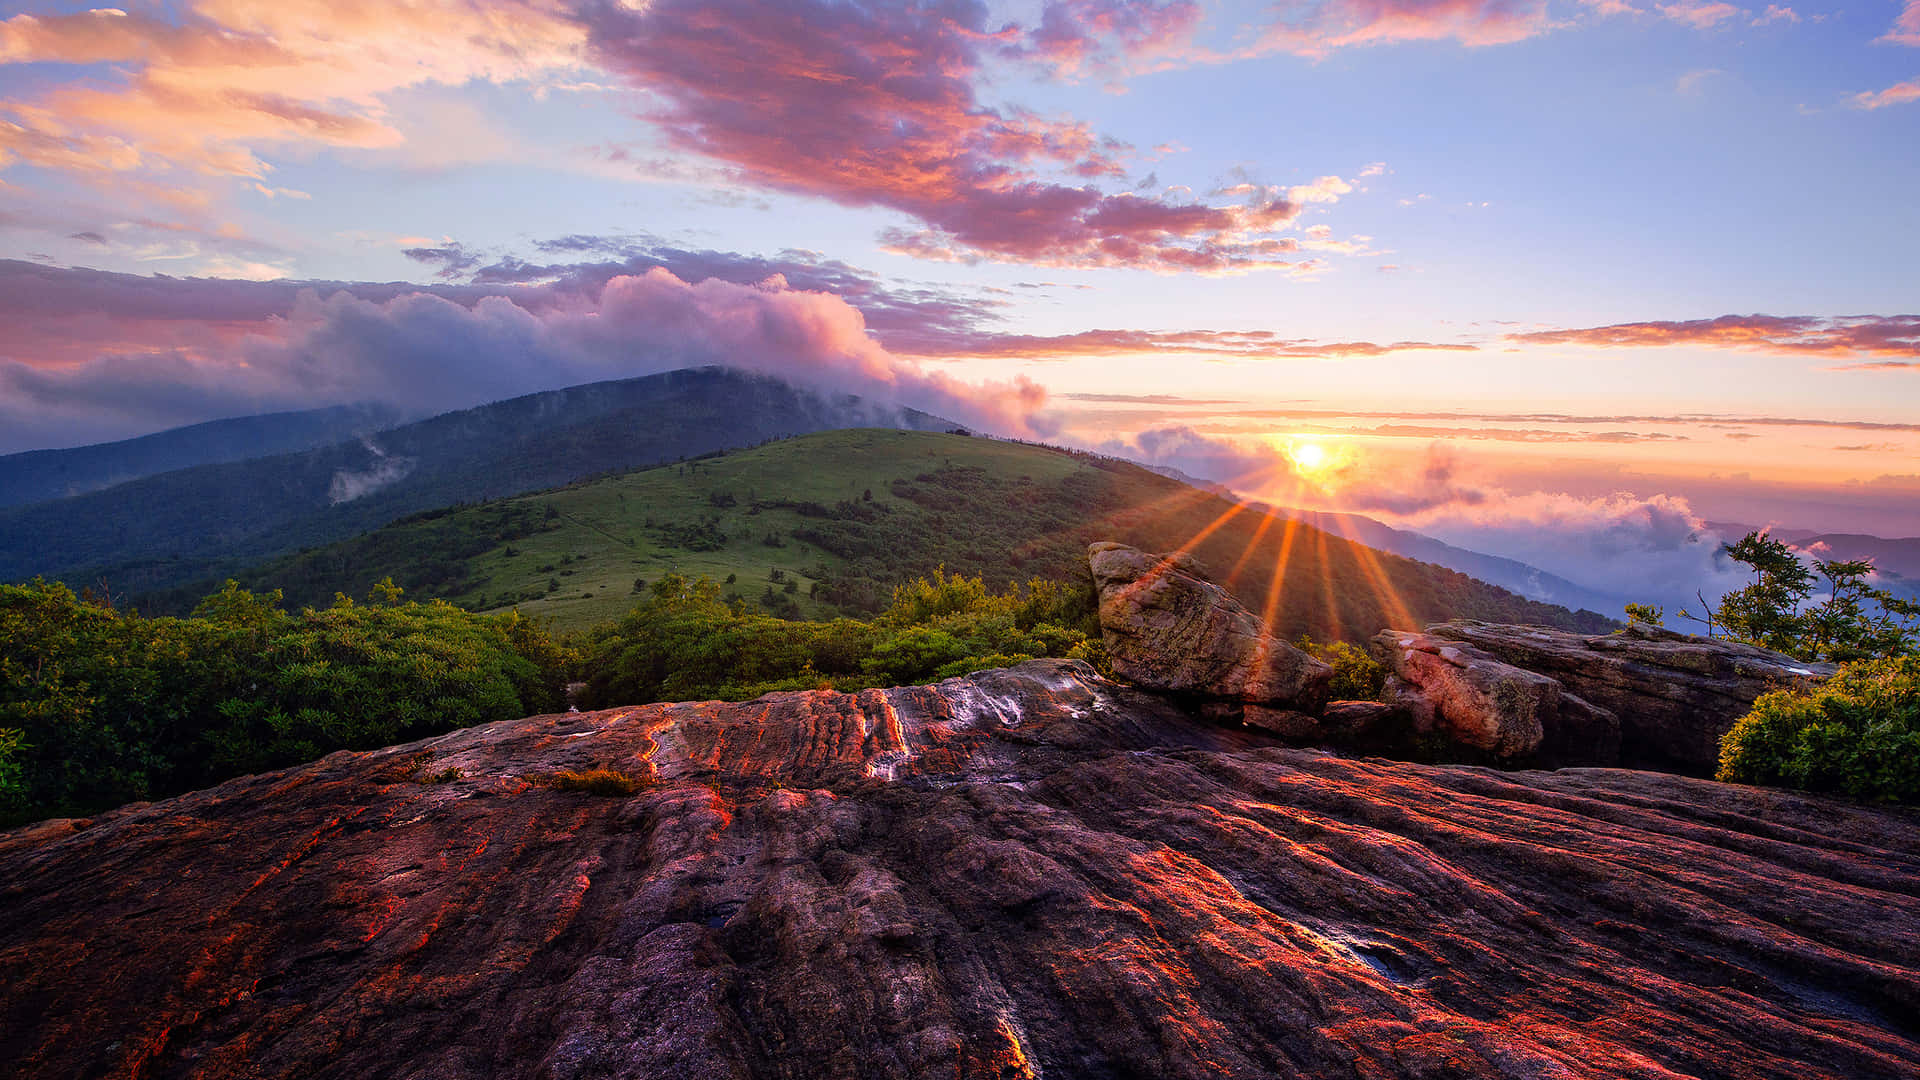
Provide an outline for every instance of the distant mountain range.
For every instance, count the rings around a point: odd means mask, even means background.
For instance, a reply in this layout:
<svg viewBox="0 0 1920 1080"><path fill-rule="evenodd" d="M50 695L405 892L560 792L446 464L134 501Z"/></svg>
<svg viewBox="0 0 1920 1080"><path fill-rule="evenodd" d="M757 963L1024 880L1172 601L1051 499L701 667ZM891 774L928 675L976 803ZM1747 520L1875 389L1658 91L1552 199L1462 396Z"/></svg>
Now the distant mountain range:
<svg viewBox="0 0 1920 1080"><path fill-rule="evenodd" d="M1886 538L1863 534L1817 532L1812 530L1771 527L1767 530L1771 537L1822 560L1871 560L1879 574L1881 586L1901 595L1920 598L1920 537ZM1734 541L1763 527L1733 522L1708 522L1725 540Z"/></svg>
<svg viewBox="0 0 1920 1080"><path fill-rule="evenodd" d="M1418 533L1398 529L1363 515L1280 508L1276 513L1379 550L1452 569L1509 590L1526 598L1577 610L1583 609L1614 617L1621 611L1627 600L1588 588L1520 561L1463 549Z"/></svg>
<svg viewBox="0 0 1920 1080"><path fill-rule="evenodd" d="M1270 506L1255 502L1257 508L1363 544L1374 549L1452 569L1530 599L1575 610L1587 610L1611 617L1622 610L1627 599L1592 589L1520 561L1461 548L1418 533L1393 527L1365 515ZM1241 497L1219 483L1201 480L1172 467L1153 467L1153 472L1235 500Z"/></svg>
<svg viewBox="0 0 1920 1080"><path fill-rule="evenodd" d="M0 456L0 508L84 494L151 475L202 465L234 462L321 447L394 426L403 419L398 409L370 404L341 406L297 412L285 412L213 421L120 441L59 450L41 450Z"/></svg>
<svg viewBox="0 0 1920 1080"><path fill-rule="evenodd" d="M345 439L318 448L161 472L84 494L0 509L0 581L43 575L83 583L103 576L119 591L162 588L227 572L246 562L362 533L407 514L563 485L586 477L638 468L809 432L858 426L945 430L951 423L923 412L805 390L773 378L718 368L700 368L534 394ZM28 475L108 475L98 463L125 461L124 443L25 456ZM174 431L133 441L187 454L220 444L238 445L272 424L228 421L211 436ZM14 481L6 482L18 491L45 481ZM325 424L300 422L311 436Z"/></svg>

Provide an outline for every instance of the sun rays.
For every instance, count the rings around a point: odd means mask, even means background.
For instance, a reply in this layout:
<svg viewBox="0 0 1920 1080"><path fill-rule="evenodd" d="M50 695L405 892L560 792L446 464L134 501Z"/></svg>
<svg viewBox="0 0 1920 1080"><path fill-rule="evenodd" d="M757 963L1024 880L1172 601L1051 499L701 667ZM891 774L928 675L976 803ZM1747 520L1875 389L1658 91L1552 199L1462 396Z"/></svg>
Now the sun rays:
<svg viewBox="0 0 1920 1080"><path fill-rule="evenodd" d="M1335 518L1308 526L1285 508L1312 504L1354 466L1352 448L1322 437L1276 437L1272 444L1280 457L1275 466L1234 477L1224 485L1231 491L1259 492L1276 510L1237 496L1167 554L1194 553L1207 542L1219 558L1221 543L1237 545L1239 550L1226 552L1228 570L1218 581L1229 588L1238 588L1247 574L1266 569L1268 577L1260 612L1267 625L1284 634L1283 604L1305 602L1322 607L1317 623L1337 638L1361 640L1386 627L1416 629L1424 623L1396 584L1391 558L1367 547ZM1364 590L1371 603L1359 605L1357 610L1371 609L1384 625L1355 625L1356 606L1336 588L1336 581ZM1318 586L1312 597L1299 593L1296 562L1305 559ZM1287 594L1289 580L1297 583L1293 596ZM1239 529L1225 528L1238 519ZM1280 536L1271 535L1278 524Z"/></svg>

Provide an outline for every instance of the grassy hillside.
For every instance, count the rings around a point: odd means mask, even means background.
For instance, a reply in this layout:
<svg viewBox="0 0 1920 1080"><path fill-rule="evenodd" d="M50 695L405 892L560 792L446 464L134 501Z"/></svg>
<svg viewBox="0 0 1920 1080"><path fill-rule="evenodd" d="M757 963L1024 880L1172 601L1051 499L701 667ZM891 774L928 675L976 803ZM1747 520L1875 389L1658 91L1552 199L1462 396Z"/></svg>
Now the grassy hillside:
<svg viewBox="0 0 1920 1080"><path fill-rule="evenodd" d="M0 510L0 582L44 575L91 585L102 579L116 595L205 580L261 558L356 535L413 512L547 488L585 478L803 433L869 423L941 429L950 425L929 415L806 391L770 377L706 367L550 391L443 415L320 449L164 473L72 498Z"/></svg>
<svg viewBox="0 0 1920 1080"><path fill-rule="evenodd" d="M1000 587L1038 576L1070 581L1084 574L1086 544L1112 538L1160 551L1186 546L1255 611L1271 610L1281 632L1354 640L1390 624L1404 626L1457 616L1597 629L1610 625L1603 617L1535 603L1450 570L1378 553L1297 523L1274 519L1133 465L1060 450L949 434L865 429L826 432L493 503L425 513L351 540L258 566L240 575L243 585L285 589L290 604L324 603L337 590L356 596L389 574L413 596L442 596L479 611L511 608L550 619L564 631L614 620L638 599L637 585L670 573L711 577L750 606L791 617L873 612L885 605L895 585L943 566ZM187 604L207 590L205 584L143 601L149 607Z"/></svg>

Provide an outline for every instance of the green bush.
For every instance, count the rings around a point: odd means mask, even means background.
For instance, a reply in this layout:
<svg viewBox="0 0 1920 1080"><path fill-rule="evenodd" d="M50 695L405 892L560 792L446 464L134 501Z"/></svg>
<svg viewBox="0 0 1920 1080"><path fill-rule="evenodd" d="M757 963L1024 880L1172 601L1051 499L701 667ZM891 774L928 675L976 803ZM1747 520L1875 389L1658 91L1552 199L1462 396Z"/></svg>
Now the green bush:
<svg viewBox="0 0 1920 1080"><path fill-rule="evenodd" d="M1102 666L1091 583L1070 585L1040 580L1002 594L992 593L981 580L939 571L895 589L891 606L871 621L843 618L825 622L800 622L747 611L737 600L729 602L712 581L669 575L651 586L652 595L615 624L588 634L583 648L588 681L582 704L595 708L666 700L745 699L776 690L828 689L851 690L918 683L1041 657L1077 657Z"/></svg>
<svg viewBox="0 0 1920 1080"><path fill-rule="evenodd" d="M1319 643L1304 635L1297 642L1299 648L1333 667L1333 678L1330 685L1330 700L1379 701L1384 689L1386 670L1364 650L1346 641Z"/></svg>
<svg viewBox="0 0 1920 1080"><path fill-rule="evenodd" d="M24 807L27 795L22 758L26 749L24 732L14 729L0 729L0 820Z"/></svg>
<svg viewBox="0 0 1920 1080"><path fill-rule="evenodd" d="M1725 781L1787 786L1815 791L1836 792L1865 799L1920 802L1920 657L1908 656L1846 664L1834 678L1811 690L1785 690L1768 693L1722 738L1718 778Z"/></svg>
<svg viewBox="0 0 1920 1080"><path fill-rule="evenodd" d="M0 586L0 730L19 733L0 740L0 823L90 813L132 800L165 797L249 772L284 767L340 749L372 749L477 723L561 709L572 654L524 618L474 615L444 602L402 603L390 581L376 586L367 605L338 597L331 608L284 612L277 593L259 596L232 584L201 602L190 618L142 618L78 598L66 585Z"/></svg>

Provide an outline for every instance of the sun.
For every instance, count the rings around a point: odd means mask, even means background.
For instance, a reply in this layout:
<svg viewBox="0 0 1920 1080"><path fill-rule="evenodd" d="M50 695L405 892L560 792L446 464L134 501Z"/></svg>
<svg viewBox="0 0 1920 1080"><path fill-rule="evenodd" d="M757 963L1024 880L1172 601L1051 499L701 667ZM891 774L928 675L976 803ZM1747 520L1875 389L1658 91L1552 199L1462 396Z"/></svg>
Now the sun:
<svg viewBox="0 0 1920 1080"><path fill-rule="evenodd" d="M1329 463L1329 456L1326 448L1320 443L1309 441L1294 441L1288 445L1286 452L1293 465L1301 472L1311 474L1321 470Z"/></svg>

